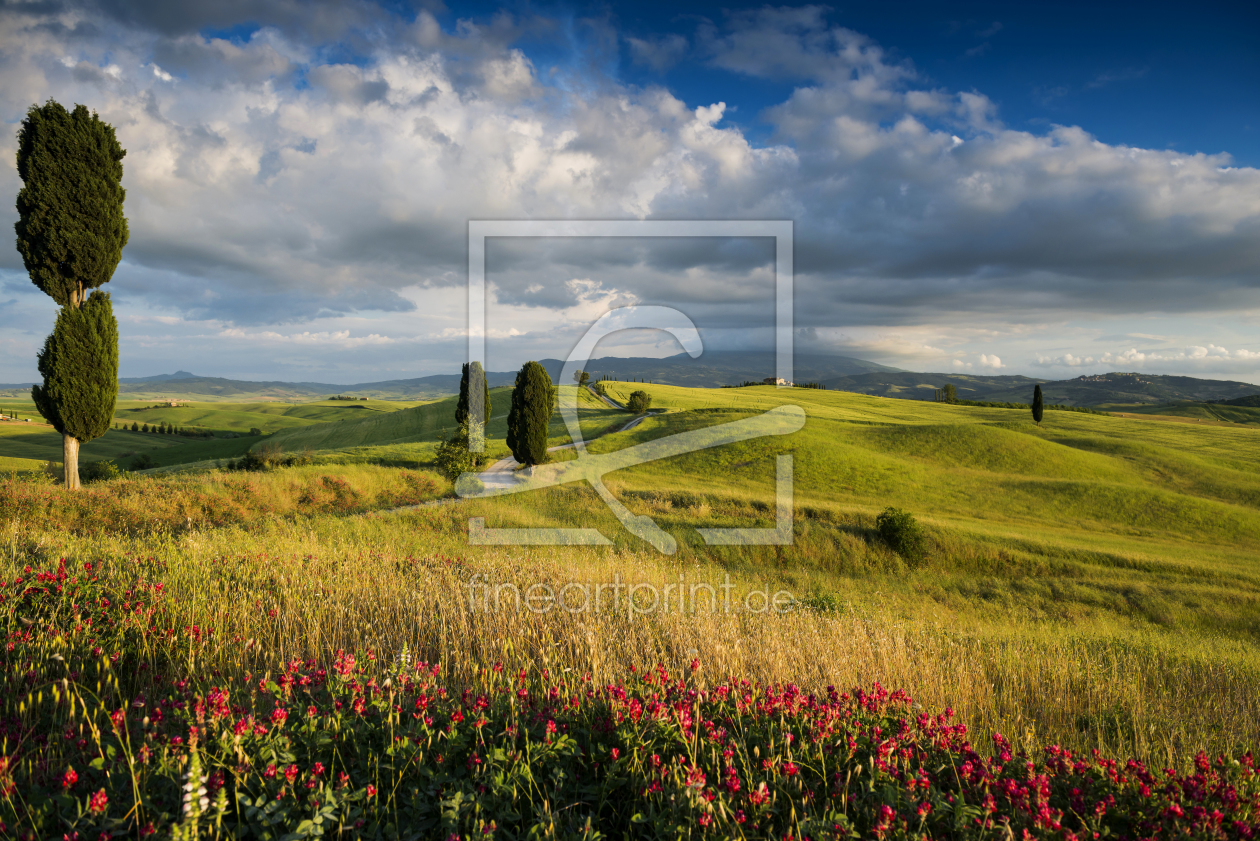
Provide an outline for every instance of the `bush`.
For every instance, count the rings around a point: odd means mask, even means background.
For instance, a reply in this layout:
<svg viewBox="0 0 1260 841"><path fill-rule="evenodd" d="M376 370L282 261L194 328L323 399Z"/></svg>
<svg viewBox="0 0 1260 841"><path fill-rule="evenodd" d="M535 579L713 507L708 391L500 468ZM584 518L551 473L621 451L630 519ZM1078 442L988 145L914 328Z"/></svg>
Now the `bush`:
<svg viewBox="0 0 1260 841"><path fill-rule="evenodd" d="M651 402L651 396L647 393L641 390L637 390L631 394L627 404L627 408L631 413L638 414L645 413L650 408Z"/></svg>
<svg viewBox="0 0 1260 841"><path fill-rule="evenodd" d="M148 469L156 466L156 464L148 453L139 453L132 461L130 467L132 471Z"/></svg>
<svg viewBox="0 0 1260 841"><path fill-rule="evenodd" d="M90 462L79 468L80 477L83 482L91 482L108 481L126 476L126 472L120 468L111 460Z"/></svg>
<svg viewBox="0 0 1260 841"><path fill-rule="evenodd" d="M435 466L446 478L453 482L461 475L479 470L487 462L485 453L473 453L469 451L468 429L466 425L461 425L452 437L441 441L436 448L435 457Z"/></svg>
<svg viewBox="0 0 1260 841"><path fill-rule="evenodd" d="M889 506L877 517L876 526L880 535L890 548L903 558L909 565L914 566L922 562L926 557L928 541L926 535L912 514Z"/></svg>
<svg viewBox="0 0 1260 841"><path fill-rule="evenodd" d="M263 435L263 431L260 428L254 427L250 429L249 434L251 436L259 436Z"/></svg>
<svg viewBox="0 0 1260 841"><path fill-rule="evenodd" d="M229 463L228 469L233 470L256 471L267 471L280 467L308 465L314 460L311 453L308 449L300 454L285 454L281 447L275 443L268 443L248 452L240 458Z"/></svg>

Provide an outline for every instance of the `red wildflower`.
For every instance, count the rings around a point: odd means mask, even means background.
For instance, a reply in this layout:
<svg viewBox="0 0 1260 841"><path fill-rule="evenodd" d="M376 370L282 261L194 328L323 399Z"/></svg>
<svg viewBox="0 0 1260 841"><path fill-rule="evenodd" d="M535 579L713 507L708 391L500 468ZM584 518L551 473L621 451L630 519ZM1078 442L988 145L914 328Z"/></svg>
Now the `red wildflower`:
<svg viewBox="0 0 1260 841"><path fill-rule="evenodd" d="M106 810L108 802L108 797L104 789L103 787L90 797L89 808L92 813L100 815Z"/></svg>

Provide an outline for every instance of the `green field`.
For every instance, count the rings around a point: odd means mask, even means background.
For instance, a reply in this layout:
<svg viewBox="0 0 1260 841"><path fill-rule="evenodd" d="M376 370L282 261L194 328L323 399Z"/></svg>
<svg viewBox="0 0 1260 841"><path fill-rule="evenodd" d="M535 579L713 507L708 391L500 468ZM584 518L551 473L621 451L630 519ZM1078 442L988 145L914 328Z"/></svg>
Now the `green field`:
<svg viewBox="0 0 1260 841"><path fill-rule="evenodd" d="M1260 408L1252 406L1234 406L1223 404L1185 402L1152 406L1128 407L1115 407L1116 411L1200 420L1255 425L1260 425Z"/></svg>
<svg viewBox="0 0 1260 841"><path fill-rule="evenodd" d="M160 558L172 591L213 595L189 600L185 624L226 615L239 638L267 638L276 658L315 656L330 646L423 650L460 674L475 674L492 658L546 662L607 678L656 658L678 667L695 652L722 673L820 687L882 681L939 707L950 703L981 732L998 728L1029 749L1047 739L1178 764L1199 748L1221 751L1260 733L1260 433L1249 427L1050 411L1039 426L1024 411L961 406L804 389L700 389L608 382L614 400L641 388L653 397L653 414L631 431L615 432L630 416L582 395L583 428L592 454L746 417L786 403L805 408L806 426L794 435L728 445L622 470L604 477L609 489L635 514L650 517L678 540L676 555L662 555L624 529L590 487L567 486L393 514L293 514L201 530L190 518L187 534L69 534L28 521L16 526L7 556L20 565L28 552ZM257 445L314 453L314 465L270 473L265 485L317 511L320 476L341 476L351 484L427 463L442 432L454 430L454 398L390 411L313 404L195 407L239 426L267 416L303 422L267 435L167 446L168 437L115 432L85 446L85 458L148 445L158 464L208 467ZM487 618L467 613L460 587L473 572L504 582L713 579L729 574L741 590L764 586L790 591L800 608L784 619L674 615L615 621L562 615ZM793 545L706 547L696 527L772 527L775 455L794 458ZM489 528L576 527L600 530L611 547L470 546L468 518L483 517ZM168 510L184 494L236 498L258 483L247 476L211 470L119 485L138 495L153 481L154 510ZM267 584L286 625L269 632L226 583L261 575L242 561L221 572L218 558L265 554L286 584ZM930 549L922 563L897 556L874 530L876 515L889 505L911 511L926 528ZM0 437L0 457L55 460L60 440L45 428ZM488 450L503 456L510 389L494 389ZM345 594L336 611L305 608L307 580ZM550 443L569 440L555 414Z"/></svg>
<svg viewBox="0 0 1260 841"><path fill-rule="evenodd" d="M310 426L284 431L268 438L267 443L277 445L288 452L317 451L360 452L366 448L388 447L397 449L400 445L428 444L428 448L410 448L409 452L432 453L432 445L455 431L454 414L457 398L451 397L396 413ZM592 439L609 428L625 423L631 418L624 411L609 408L585 390L579 393L579 410L584 436ZM509 455L505 442L511 387L490 389L491 419L487 426L487 451L494 459ZM552 419L548 445L553 446L569 443L569 437L560 416L557 412ZM575 386L561 386L571 391Z"/></svg>
<svg viewBox="0 0 1260 841"><path fill-rule="evenodd" d="M341 401L325 400L303 403L259 402L245 403L199 402L172 408L147 401L119 400L112 423L126 425L127 430L111 429L105 436L82 446L81 459L85 462L112 459L125 467L139 452L148 454L156 466L190 464L239 457L260 441L260 437L247 434L255 428L264 434L345 420L368 420L424 405L413 401ZM0 423L0 454L1 458L61 462L61 437L41 420L30 400L0 400L0 413L32 418L40 423ZM213 434L209 439L130 432L132 423L154 426L162 423ZM0 461L0 471L28 469L28 465Z"/></svg>

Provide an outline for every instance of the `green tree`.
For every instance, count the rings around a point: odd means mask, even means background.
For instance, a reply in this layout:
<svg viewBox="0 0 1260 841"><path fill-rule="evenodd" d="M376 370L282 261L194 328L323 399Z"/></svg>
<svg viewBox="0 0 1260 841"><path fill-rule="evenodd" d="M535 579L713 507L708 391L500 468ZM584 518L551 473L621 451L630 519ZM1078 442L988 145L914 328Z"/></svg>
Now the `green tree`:
<svg viewBox="0 0 1260 841"><path fill-rule="evenodd" d="M943 402L949 403L953 403L957 402L957 394L956 387L950 383L946 383L942 390Z"/></svg>
<svg viewBox="0 0 1260 841"><path fill-rule="evenodd" d="M547 462L547 436L550 418L555 406L556 390L545 368L536 361L529 361L518 371L511 398L511 406L508 419L507 444L517 462L530 467Z"/></svg>
<svg viewBox="0 0 1260 841"><path fill-rule="evenodd" d="M1035 422L1040 424L1043 417L1044 407L1042 390L1040 384L1035 385L1033 398L1031 406L1032 414Z"/></svg>
<svg viewBox="0 0 1260 841"><path fill-rule="evenodd" d="M574 378L580 388L588 383L590 376L586 371L579 370L574 372Z"/></svg>
<svg viewBox="0 0 1260 841"><path fill-rule="evenodd" d="M78 457L80 443L105 433L117 398L117 327L108 295L94 291L110 280L129 237L123 209L125 191L121 185L124 152L111 126L79 104L71 113L51 99L43 106L31 106L18 132L17 169L23 184L17 195L17 247L33 283L63 308L39 360L45 383L32 389L36 404L62 436L65 486L79 488ZM80 318L62 316L90 308L92 313Z"/></svg>
<svg viewBox="0 0 1260 841"><path fill-rule="evenodd" d="M81 307L60 309L54 328L36 359L44 384L32 386L32 397L37 409L63 437L64 480L68 488L79 488L78 457L80 443L100 437L108 430L115 408L118 385L118 330L109 295L95 290Z"/></svg>
<svg viewBox="0 0 1260 841"><path fill-rule="evenodd" d="M651 402L651 396L643 390L637 390L630 395L627 404L627 409L632 413L637 414L641 414L645 412L650 408Z"/></svg>
<svg viewBox="0 0 1260 841"><path fill-rule="evenodd" d="M455 415L457 424L463 426L467 424L471 415L475 413L475 405L470 409L470 394L476 395L478 389L477 385L479 382L482 396L483 410L481 421L483 425L489 421L491 414L491 403L488 386L484 371L480 362L475 362L463 364L459 395Z"/></svg>
<svg viewBox="0 0 1260 841"><path fill-rule="evenodd" d="M137 432L141 430L140 429L138 422L133 422L130 428L132 432Z"/></svg>

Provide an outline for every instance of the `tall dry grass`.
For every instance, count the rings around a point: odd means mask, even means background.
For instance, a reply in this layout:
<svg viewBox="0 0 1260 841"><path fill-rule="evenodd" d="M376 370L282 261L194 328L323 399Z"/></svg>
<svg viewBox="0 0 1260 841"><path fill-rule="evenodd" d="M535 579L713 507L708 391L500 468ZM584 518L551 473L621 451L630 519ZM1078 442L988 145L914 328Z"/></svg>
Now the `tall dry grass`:
<svg viewBox="0 0 1260 841"><path fill-rule="evenodd" d="M699 597L690 607L642 614L621 611L517 611L507 589L497 611L470 602L469 580L560 588L571 582L664 586L678 582L720 585L729 574L736 608L751 590L786 586L776 570L737 570L691 558L684 563L634 551L553 547L467 547L467 510L443 506L403 515L272 519L253 525L161 534L77 536L10 523L3 550L7 575L27 563L101 559L120 586L145 576L164 581L169 624L214 629L213 636L180 667L218 670L228 677L265 672L293 659L327 659L338 649L369 651L384 662L405 648L419 658L440 662L453 684L472 680L493 664L591 675L598 681L619 681L633 668L662 663L675 670L698 658L705 676L800 684L809 690L870 685L904 688L929 709L952 706L980 737L997 730L1029 751L1050 742L1179 768L1199 749L1216 752L1257 741L1260 725L1260 672L1254 650L1242 643L1227 651L1154 631L1013 621L971 624L910 617L893 602L866 597L851 604L794 593L803 600L784 613L725 612Z"/></svg>

